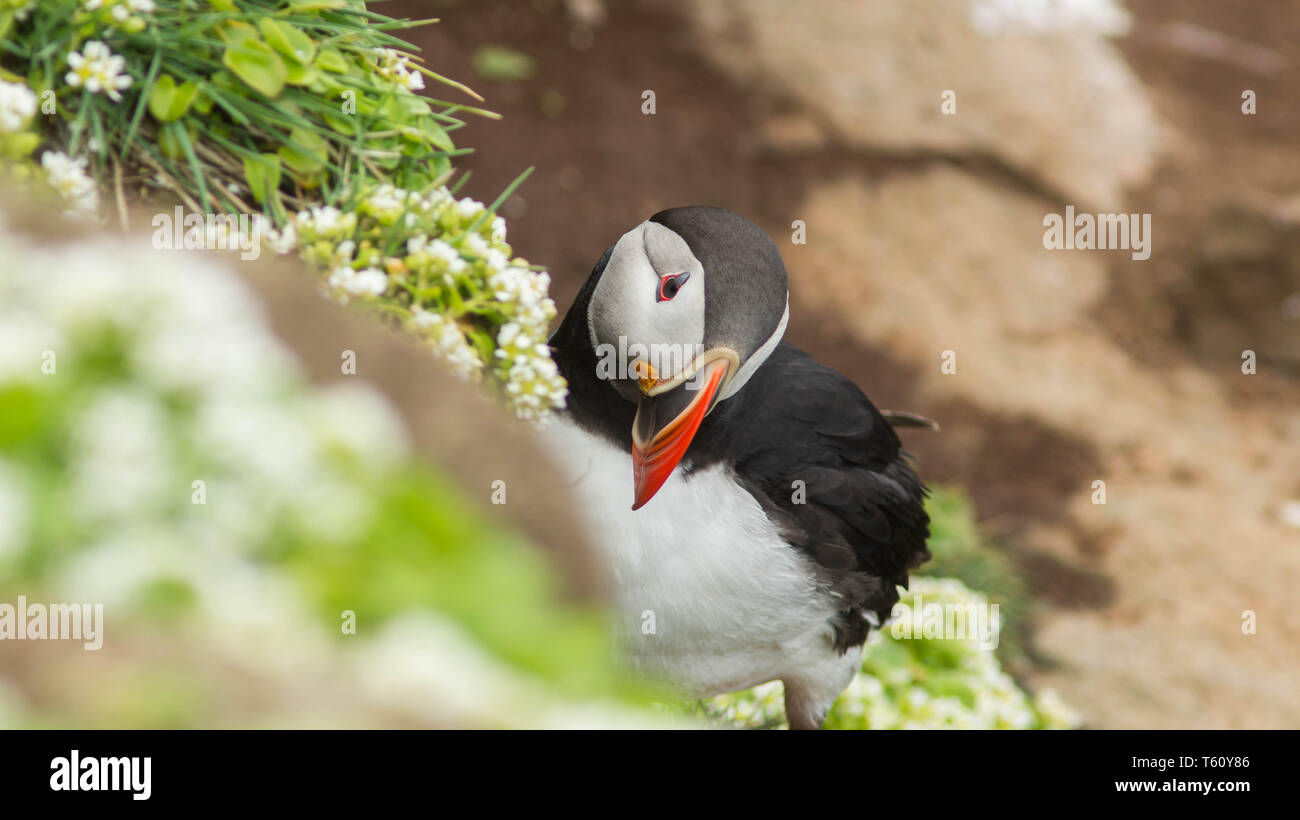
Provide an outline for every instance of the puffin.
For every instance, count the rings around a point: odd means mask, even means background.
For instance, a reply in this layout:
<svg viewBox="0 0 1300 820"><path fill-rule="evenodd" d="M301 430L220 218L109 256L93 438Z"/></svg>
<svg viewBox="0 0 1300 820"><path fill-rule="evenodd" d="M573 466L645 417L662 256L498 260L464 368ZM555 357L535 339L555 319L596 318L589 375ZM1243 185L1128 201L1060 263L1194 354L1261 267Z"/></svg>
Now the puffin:
<svg viewBox="0 0 1300 820"><path fill-rule="evenodd" d="M580 514L611 569L624 655L633 672L693 700L780 680L790 729L817 729L858 670L868 633L886 622L911 571L929 558L925 489L893 426L935 426L922 416L878 410L855 383L782 340L790 318L787 272L777 247L759 225L723 208L692 206L661 211L628 231L604 252L547 344L569 387L567 406L546 428L545 439L578 501Z"/></svg>

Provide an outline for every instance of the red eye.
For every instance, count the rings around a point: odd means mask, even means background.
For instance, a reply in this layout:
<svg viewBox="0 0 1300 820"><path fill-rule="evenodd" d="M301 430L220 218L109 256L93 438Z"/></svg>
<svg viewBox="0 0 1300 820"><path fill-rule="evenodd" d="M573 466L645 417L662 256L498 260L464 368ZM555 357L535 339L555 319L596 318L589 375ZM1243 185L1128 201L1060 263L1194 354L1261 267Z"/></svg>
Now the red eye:
<svg viewBox="0 0 1300 820"><path fill-rule="evenodd" d="M689 278L689 272L683 272L677 274L661 276L656 300L660 302L672 300L684 285Z"/></svg>

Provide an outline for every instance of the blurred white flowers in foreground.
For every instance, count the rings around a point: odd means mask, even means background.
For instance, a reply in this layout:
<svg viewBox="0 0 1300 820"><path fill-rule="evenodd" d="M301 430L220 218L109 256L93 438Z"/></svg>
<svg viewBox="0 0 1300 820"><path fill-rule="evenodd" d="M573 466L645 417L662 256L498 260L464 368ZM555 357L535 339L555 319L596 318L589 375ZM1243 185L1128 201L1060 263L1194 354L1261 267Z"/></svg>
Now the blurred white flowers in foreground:
<svg viewBox="0 0 1300 820"><path fill-rule="evenodd" d="M25 129L35 114L37 106L37 97L25 84L0 81L0 133L15 133Z"/></svg>
<svg viewBox="0 0 1300 820"><path fill-rule="evenodd" d="M274 336L250 290L209 256L159 254L143 239L28 240L0 228L0 562L0 601L21 593L53 600L103 603L107 621L103 650L87 653L71 642L17 664L28 672L12 678L0 670L5 706L0 723L86 726L281 725L648 726L664 721L622 698L596 612L562 608L541 554L476 517L455 489L412 460L401 420L384 396L360 382L314 389L302 381L295 356ZM66 681L61 692L32 697L32 680ZM88 697L74 685L90 676L112 697ZM558 681L577 672L585 676L582 691ZM554 652L538 654L550 635L561 645ZM6 640L0 653L24 649Z"/></svg>
<svg viewBox="0 0 1300 820"><path fill-rule="evenodd" d="M63 199L68 207L67 215L79 219L89 219L94 217L99 207L98 191L94 181L85 171L87 160L83 158L73 159L60 152L46 152L42 155L41 164L46 173L47 182Z"/></svg>

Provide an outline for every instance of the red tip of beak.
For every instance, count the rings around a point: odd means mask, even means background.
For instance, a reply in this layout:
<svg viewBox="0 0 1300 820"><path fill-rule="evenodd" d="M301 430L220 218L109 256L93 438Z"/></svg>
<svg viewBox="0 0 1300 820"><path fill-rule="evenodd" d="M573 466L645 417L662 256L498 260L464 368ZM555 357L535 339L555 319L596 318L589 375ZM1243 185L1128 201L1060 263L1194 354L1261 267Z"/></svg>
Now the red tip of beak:
<svg viewBox="0 0 1300 820"><path fill-rule="evenodd" d="M632 509L637 510L646 504L660 489L684 455L699 427L712 405L714 396L728 371L725 363L715 363L709 367L708 380L688 407L666 426L646 446L633 445L633 461L635 497Z"/></svg>

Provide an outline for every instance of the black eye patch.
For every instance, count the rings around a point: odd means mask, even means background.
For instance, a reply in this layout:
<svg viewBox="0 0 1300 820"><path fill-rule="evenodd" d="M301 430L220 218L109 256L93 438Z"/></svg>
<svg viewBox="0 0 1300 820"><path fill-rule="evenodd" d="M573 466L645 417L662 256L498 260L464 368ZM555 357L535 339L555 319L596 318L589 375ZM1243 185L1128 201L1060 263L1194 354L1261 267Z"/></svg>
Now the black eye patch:
<svg viewBox="0 0 1300 820"><path fill-rule="evenodd" d="M661 276L658 291L655 298L657 302L669 301L673 299L684 285L689 278L689 272L683 272L681 273Z"/></svg>

